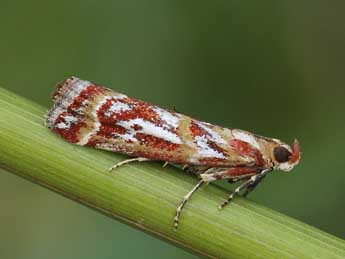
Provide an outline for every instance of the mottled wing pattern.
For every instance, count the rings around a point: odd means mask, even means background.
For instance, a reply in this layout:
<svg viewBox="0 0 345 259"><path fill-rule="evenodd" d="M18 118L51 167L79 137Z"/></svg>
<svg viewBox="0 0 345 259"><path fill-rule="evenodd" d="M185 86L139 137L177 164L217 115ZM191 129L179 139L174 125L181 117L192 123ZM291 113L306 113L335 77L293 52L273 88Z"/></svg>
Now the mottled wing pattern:
<svg viewBox="0 0 345 259"><path fill-rule="evenodd" d="M84 145L140 157L180 164L201 165L224 167L251 165L255 164L255 159L249 156L241 155L230 145L231 141L234 137L231 130L202 122L172 111L168 111L147 103L115 92L109 89L89 83L90 82L72 78L60 84L54 97L55 103L47 118L47 126L69 141L80 145Z"/></svg>

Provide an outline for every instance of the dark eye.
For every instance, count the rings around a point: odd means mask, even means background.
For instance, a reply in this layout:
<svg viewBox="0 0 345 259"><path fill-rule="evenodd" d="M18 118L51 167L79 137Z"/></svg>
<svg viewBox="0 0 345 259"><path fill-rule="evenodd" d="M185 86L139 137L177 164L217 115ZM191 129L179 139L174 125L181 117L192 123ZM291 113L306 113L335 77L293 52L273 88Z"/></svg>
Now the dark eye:
<svg viewBox="0 0 345 259"><path fill-rule="evenodd" d="M280 163L287 162L291 158L291 154L286 148L279 146L280 147L275 147L273 153L276 160Z"/></svg>

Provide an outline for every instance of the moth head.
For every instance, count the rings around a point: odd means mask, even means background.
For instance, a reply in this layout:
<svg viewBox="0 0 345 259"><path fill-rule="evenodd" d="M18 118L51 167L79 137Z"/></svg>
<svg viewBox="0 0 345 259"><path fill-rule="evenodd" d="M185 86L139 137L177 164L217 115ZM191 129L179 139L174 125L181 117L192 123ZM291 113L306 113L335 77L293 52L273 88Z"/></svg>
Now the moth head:
<svg viewBox="0 0 345 259"><path fill-rule="evenodd" d="M279 141L278 145L275 146L272 151L272 155L274 163L276 169L281 170L287 172L291 171L299 162L301 157L300 147L299 143L296 138L295 140L292 147L286 144Z"/></svg>

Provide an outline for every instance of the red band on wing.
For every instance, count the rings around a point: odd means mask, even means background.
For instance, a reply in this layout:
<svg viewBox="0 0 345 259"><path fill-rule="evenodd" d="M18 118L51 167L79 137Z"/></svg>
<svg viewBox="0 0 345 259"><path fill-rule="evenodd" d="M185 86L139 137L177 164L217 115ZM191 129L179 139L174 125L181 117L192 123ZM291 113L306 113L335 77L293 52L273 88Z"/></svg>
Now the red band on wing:
<svg viewBox="0 0 345 259"><path fill-rule="evenodd" d="M82 118L77 117L76 118L74 114L66 112L64 112L59 115L55 121L55 125L57 126L52 129L59 134L64 138L69 141L73 143L77 143L80 139L79 138L79 131L81 128L86 126L86 125ZM69 120L72 116L75 120L73 121Z"/></svg>
<svg viewBox="0 0 345 259"><path fill-rule="evenodd" d="M233 139L230 144L234 149L237 152L241 155L244 156L248 156L252 157L256 159L256 166L264 166L265 162L263 158L262 153L257 149L253 147L248 143L244 141L237 139Z"/></svg>

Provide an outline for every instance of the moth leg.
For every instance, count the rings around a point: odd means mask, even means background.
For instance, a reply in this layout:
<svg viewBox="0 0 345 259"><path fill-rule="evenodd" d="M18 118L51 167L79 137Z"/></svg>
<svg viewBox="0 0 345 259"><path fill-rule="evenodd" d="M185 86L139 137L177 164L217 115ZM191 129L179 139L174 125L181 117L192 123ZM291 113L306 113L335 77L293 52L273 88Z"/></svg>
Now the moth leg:
<svg viewBox="0 0 345 259"><path fill-rule="evenodd" d="M262 175L261 177L259 176L255 182L249 185L248 186L243 194L243 197L246 197L250 192L254 190L257 185L264 179L266 175Z"/></svg>
<svg viewBox="0 0 345 259"><path fill-rule="evenodd" d="M150 161L152 160L147 158L141 157L137 157L135 158L127 159L120 162L112 166L109 170L109 171L113 171L112 170L117 168L125 164L127 164L133 162L137 162Z"/></svg>
<svg viewBox="0 0 345 259"><path fill-rule="evenodd" d="M246 180L252 175L244 175L242 176L236 177L228 179L228 182L231 184L236 183L240 181Z"/></svg>
<svg viewBox="0 0 345 259"><path fill-rule="evenodd" d="M197 185L195 185L193 189L186 195L184 197L179 206L177 207L175 216L174 221L174 226L176 230L178 228L179 220L182 210L186 203L193 194L195 192L205 183L204 180L200 180Z"/></svg>
<svg viewBox="0 0 345 259"><path fill-rule="evenodd" d="M221 209L223 208L232 201L233 198L243 189L247 187L251 184L255 182L258 176L256 175L252 175L249 180L246 181L239 186L229 195L228 199L223 202L219 207L219 209Z"/></svg>
<svg viewBox="0 0 345 259"><path fill-rule="evenodd" d="M225 169L224 167L222 171L215 170L214 168L210 168L200 175L202 179L206 182L209 182L217 180L228 179L233 182L235 182L241 180L248 179L253 175L255 175L261 172L263 170L256 167L234 167L236 168L231 168Z"/></svg>
<svg viewBox="0 0 345 259"><path fill-rule="evenodd" d="M167 160L163 165L162 167L166 167L169 163Z"/></svg>
<svg viewBox="0 0 345 259"><path fill-rule="evenodd" d="M228 199L223 202L219 207L219 209L222 209L223 208L232 201L232 200L239 192L245 188L247 188L246 193L246 195L255 188L260 181L264 178L266 174L272 171L272 168L265 168L267 169L263 169L260 173L252 175L249 179L236 188L229 196Z"/></svg>

